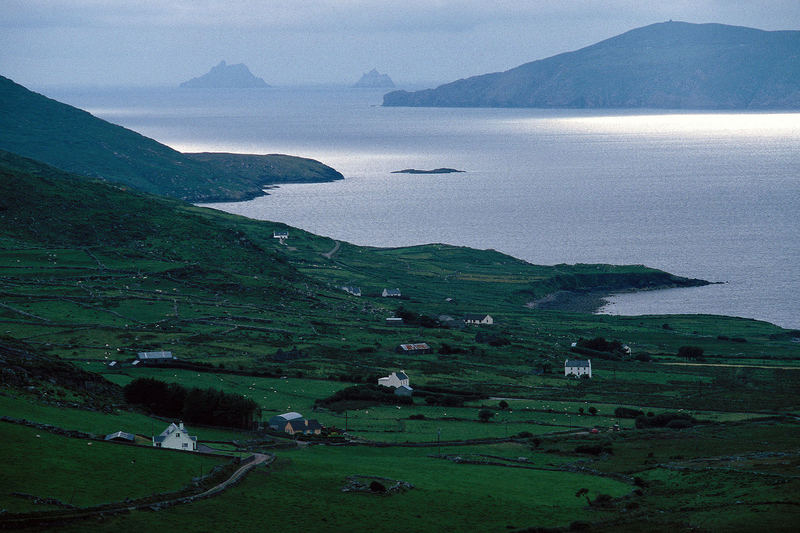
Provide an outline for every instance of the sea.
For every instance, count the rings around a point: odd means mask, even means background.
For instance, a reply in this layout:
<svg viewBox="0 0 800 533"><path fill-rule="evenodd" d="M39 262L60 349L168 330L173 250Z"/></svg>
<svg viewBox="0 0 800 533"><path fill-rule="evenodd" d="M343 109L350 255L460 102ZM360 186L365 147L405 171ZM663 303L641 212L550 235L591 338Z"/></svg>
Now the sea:
<svg viewBox="0 0 800 533"><path fill-rule="evenodd" d="M721 283L703 287L614 294L598 312L625 315L686 313L721 314L764 320L789 328L800 328L800 113L774 112L424 108L381 107L383 90L318 86L223 91L173 88L97 89L40 89L44 94L146 135L183 152L216 151L247 153L284 153L317 159L339 170L346 179L331 183L283 185L252 201L214 204L210 207L257 219L272 220L359 245L394 247L436 242L497 250L536 264L585 263L642 264L683 276ZM404 169L434 169L444 166L465 172L430 175L392 173Z"/></svg>

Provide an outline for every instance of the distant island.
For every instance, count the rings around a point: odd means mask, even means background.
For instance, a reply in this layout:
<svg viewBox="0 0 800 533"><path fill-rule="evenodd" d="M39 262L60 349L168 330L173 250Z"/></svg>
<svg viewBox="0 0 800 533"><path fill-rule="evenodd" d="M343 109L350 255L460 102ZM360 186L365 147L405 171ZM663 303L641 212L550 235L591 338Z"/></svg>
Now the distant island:
<svg viewBox="0 0 800 533"><path fill-rule="evenodd" d="M386 74L380 74L374 67L372 70L362 75L358 82L353 85L354 88L394 88L395 85L391 78Z"/></svg>
<svg viewBox="0 0 800 533"><path fill-rule="evenodd" d="M798 109L800 103L800 31L769 31L718 24L694 24L670 21L639 28L579 50L528 63L507 71L471 77L417 92L395 91L384 95L383 106L587 108L732 109Z"/></svg>
<svg viewBox="0 0 800 533"><path fill-rule="evenodd" d="M245 64L241 63L237 64L229 65L223 60L207 73L180 84L181 88L269 88L270 86L261 78L254 76Z"/></svg>
<svg viewBox="0 0 800 533"><path fill-rule="evenodd" d="M390 172L393 174L437 174L458 173L462 173L466 171L449 168L438 168L430 170L412 169L407 169L395 171Z"/></svg>

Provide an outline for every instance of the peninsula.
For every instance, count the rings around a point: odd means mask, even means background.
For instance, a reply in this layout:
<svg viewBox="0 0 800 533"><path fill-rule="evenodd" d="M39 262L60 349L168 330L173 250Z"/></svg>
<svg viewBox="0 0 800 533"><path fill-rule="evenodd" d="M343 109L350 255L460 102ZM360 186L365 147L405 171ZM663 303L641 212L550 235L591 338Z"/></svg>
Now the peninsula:
<svg viewBox="0 0 800 533"><path fill-rule="evenodd" d="M639 28L581 49L525 64L507 71L471 77L417 92L395 91L384 95L383 106L471 107L714 109L800 109L800 31L769 31L718 24L694 24L670 21Z"/></svg>
<svg viewBox="0 0 800 533"><path fill-rule="evenodd" d="M126 185L141 191L196 202L241 201L263 195L264 186L293 182L323 182L343 179L342 175L332 168L314 160L284 155L202 154L184 154L136 132L100 119L84 111L33 92L0 75L0 148L37 160L70 172Z"/></svg>

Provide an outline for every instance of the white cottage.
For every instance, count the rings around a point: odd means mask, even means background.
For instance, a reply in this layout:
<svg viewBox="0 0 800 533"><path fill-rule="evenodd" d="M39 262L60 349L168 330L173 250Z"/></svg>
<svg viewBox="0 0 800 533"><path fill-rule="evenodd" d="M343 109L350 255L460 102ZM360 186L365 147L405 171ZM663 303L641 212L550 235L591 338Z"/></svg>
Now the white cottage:
<svg viewBox="0 0 800 533"><path fill-rule="evenodd" d="M464 320L465 324L476 324L491 325L494 323L493 319L490 315L486 314L466 314Z"/></svg>
<svg viewBox="0 0 800 533"><path fill-rule="evenodd" d="M564 369L564 376L572 376L581 377L586 374L590 378L592 377L591 362L590 360L565 360Z"/></svg>
<svg viewBox="0 0 800 533"><path fill-rule="evenodd" d="M389 376L378 378L378 385L382 385L388 387L393 387L395 388L403 386L409 387L409 380L408 376L403 371L398 372L392 372Z"/></svg>
<svg viewBox="0 0 800 533"><path fill-rule="evenodd" d="M399 288L392 289L384 288L382 292L382 297L400 297L402 296L401 292Z"/></svg>
<svg viewBox="0 0 800 533"><path fill-rule="evenodd" d="M182 422L177 425L172 423L158 436L153 436L153 446L157 447L175 449L190 451L197 451L197 437L189 435Z"/></svg>

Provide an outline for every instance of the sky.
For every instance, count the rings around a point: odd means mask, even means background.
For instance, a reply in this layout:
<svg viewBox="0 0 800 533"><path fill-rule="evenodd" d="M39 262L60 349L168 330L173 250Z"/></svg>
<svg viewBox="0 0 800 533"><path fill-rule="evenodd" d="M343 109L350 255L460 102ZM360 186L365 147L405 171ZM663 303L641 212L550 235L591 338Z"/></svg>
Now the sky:
<svg viewBox="0 0 800 533"><path fill-rule="evenodd" d="M577 49L641 26L672 19L698 23L713 22L774 30L800 30L800 0L493 0L0 0L0 74L30 87L171 86L203 74L220 61L246 64L252 72L272 85L352 84L373 67L391 76L398 85L432 86L464 77L505 70L533 60Z"/></svg>

